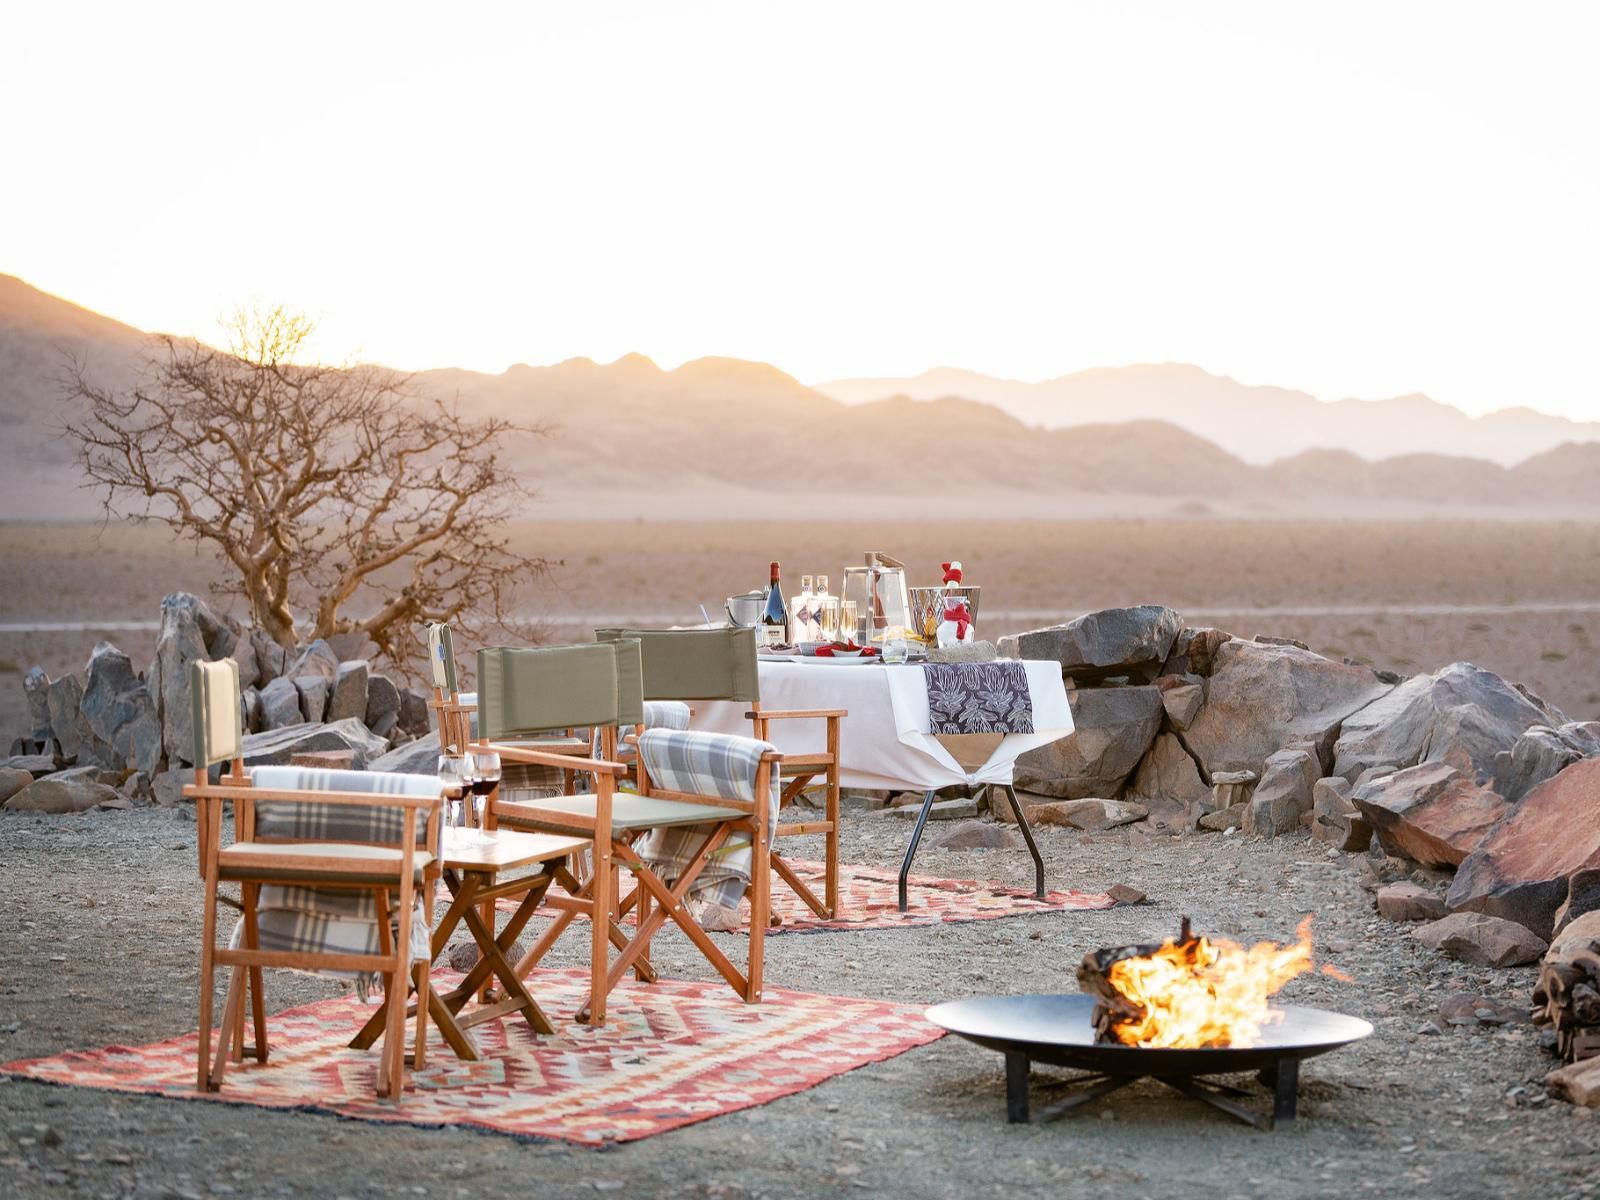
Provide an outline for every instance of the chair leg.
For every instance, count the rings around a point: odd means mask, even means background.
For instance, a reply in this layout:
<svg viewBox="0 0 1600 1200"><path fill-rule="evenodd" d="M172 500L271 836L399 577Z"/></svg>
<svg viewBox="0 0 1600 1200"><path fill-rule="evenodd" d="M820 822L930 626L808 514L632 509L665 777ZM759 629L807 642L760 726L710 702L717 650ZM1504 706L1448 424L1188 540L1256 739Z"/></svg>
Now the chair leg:
<svg viewBox="0 0 1600 1200"><path fill-rule="evenodd" d="M209 1091L211 1035L214 992L214 965L216 925L217 882L214 874L209 873L206 882L204 904L200 986L199 991L197 1091Z"/></svg>
<svg viewBox="0 0 1600 1200"><path fill-rule="evenodd" d="M594 858L590 897L593 905L591 924L591 978L590 999L587 1007L588 1023L594 1028L605 1024L608 968L612 905L613 859L609 837L595 837L593 854Z"/></svg>
<svg viewBox="0 0 1600 1200"><path fill-rule="evenodd" d="M406 894L407 888L402 891L398 930L393 947L394 966L389 973L388 981L390 1004L384 1044L388 1071L386 1095L394 1101L399 1101L403 1092L404 1076L404 1051L406 1000L410 971L408 961L412 915Z"/></svg>
<svg viewBox="0 0 1600 1200"><path fill-rule="evenodd" d="M758 815L752 835L751 907L751 913L748 937L748 954L745 1002L760 1003L764 962L764 944L770 908L772 870L762 865L769 862L769 844L766 834L766 823Z"/></svg>
<svg viewBox="0 0 1600 1200"><path fill-rule="evenodd" d="M219 1031L215 1055L212 1065L209 1087L211 1091L220 1091L226 1069L236 1037L241 1036L245 998L247 971L245 967L237 966L231 971L229 987L226 995L222 1025Z"/></svg>
<svg viewBox="0 0 1600 1200"><path fill-rule="evenodd" d="M824 901L830 919L838 917L840 911L838 898L841 794L840 769L840 735L838 718L827 718L827 744L831 759L825 775L826 783L825 817L830 826L825 836L825 876Z"/></svg>
<svg viewBox="0 0 1600 1200"><path fill-rule="evenodd" d="M417 1000L416 1009L415 1044L413 1054L413 1069L422 1069L426 1064L426 1044L429 982L429 965L419 962L413 968Z"/></svg>
<svg viewBox="0 0 1600 1200"><path fill-rule="evenodd" d="M262 968L253 965L247 969L247 989L250 1002L255 1038L253 1057L260 1063L266 1063L268 1054L265 1005ZM251 884L240 889L245 921L245 945L252 949L259 949L259 885ZM244 1048L242 1044L243 1024L241 1020L239 1027L238 1058L242 1060Z"/></svg>

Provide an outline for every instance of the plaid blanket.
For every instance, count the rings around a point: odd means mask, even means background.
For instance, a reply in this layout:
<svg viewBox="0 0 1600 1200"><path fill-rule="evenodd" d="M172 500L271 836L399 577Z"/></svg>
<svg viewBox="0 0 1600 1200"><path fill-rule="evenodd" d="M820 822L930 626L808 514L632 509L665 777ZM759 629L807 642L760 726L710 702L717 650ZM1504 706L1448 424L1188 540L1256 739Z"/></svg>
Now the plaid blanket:
<svg viewBox="0 0 1600 1200"><path fill-rule="evenodd" d="M380 950L374 893L340 889L322 889L273 885L261 887L258 904L259 950L344 954L378 954ZM431 932L420 896L414 906L408 962L431 961ZM383 978L371 972L317 970L303 973L354 979L358 993L365 1000L369 987ZM230 937L230 947L237 949L243 944L244 921L241 916ZM395 936L399 923L391 918L391 939Z"/></svg>
<svg viewBox="0 0 1600 1200"><path fill-rule="evenodd" d="M770 743L733 735L654 729L640 735L643 764L652 783L664 789L727 799L754 801L757 769L763 754L775 749ZM688 894L700 906L702 923L717 909L731 910L736 919L738 906L748 888L753 862L749 835L734 832L712 856ZM714 826L708 824L660 828L649 831L637 846L638 853L670 887L696 855ZM776 769L770 772L766 820L769 841L778 818L781 786Z"/></svg>
<svg viewBox="0 0 1600 1200"><path fill-rule="evenodd" d="M934 734L1009 733L1034 733L1031 702L1024 665L1017 661L930 663L924 667L930 714L930 732Z"/></svg>

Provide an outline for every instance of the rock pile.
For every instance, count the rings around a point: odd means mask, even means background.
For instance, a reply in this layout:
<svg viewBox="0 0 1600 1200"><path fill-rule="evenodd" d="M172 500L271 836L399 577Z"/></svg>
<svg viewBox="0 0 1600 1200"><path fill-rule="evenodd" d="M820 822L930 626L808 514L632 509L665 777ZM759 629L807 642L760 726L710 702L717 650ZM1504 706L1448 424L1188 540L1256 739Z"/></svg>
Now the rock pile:
<svg viewBox="0 0 1600 1200"><path fill-rule="evenodd" d="M189 664L231 657L239 664L246 764L286 763L296 754L318 751L345 751L356 766L366 767L430 731L426 697L375 671L366 660L342 661L325 640L287 651L258 629L246 629L186 592L164 598L153 659L141 674L128 655L106 641L94 647L81 679L71 675L52 680L37 666L24 676L30 726L10 744L11 755L0 768L0 802L6 809L59 812L174 801L193 764Z"/></svg>

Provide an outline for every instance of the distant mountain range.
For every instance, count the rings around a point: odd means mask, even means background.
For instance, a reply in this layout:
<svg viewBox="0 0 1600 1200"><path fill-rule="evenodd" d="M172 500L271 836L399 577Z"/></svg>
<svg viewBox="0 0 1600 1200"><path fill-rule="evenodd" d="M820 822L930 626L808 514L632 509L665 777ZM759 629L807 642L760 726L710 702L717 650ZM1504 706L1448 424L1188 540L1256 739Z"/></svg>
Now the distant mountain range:
<svg viewBox="0 0 1600 1200"><path fill-rule="evenodd" d="M1370 459L1425 453L1481 458L1508 466L1567 442L1600 442L1600 422L1578 422L1525 407L1511 407L1476 418L1420 394L1371 401L1348 399L1326 403L1304 392L1275 387L1245 385L1190 365L1171 363L1094 369L1030 384L959 369L941 367L914 377L845 379L817 385L817 391L850 405L896 396L925 400L956 396L995 405L1025 423L1053 429L1116 420L1157 420L1169 422L1209 440L1250 463L1266 463L1310 449L1346 450Z"/></svg>
<svg viewBox="0 0 1600 1200"><path fill-rule="evenodd" d="M579 358L546 367L516 366L497 376L451 368L421 372L414 386L456 400L464 409L544 425L551 435L509 443L503 455L542 495L530 518L888 519L954 517L1420 515L1447 514L1600 516L1600 440L1600 430L1522 410L1528 418L1570 429L1567 445L1546 443L1514 465L1417 449L1410 433L1389 439L1409 452L1372 460L1309 434L1321 409L1362 412L1346 429L1369 428L1378 440L1384 411L1399 428L1412 408L1476 427L1457 411L1422 399L1325 405L1302 393L1240 386L1189 367L1124 368L1035 385L990 380L1008 396L919 399L905 393L867 399L875 381L848 381L813 390L769 364L708 357L665 371L643 356L631 355L607 365ZM63 353L75 355L105 384L132 382L150 345L146 334L0 275L0 512L15 519L83 519L99 514L95 496L81 488L71 449L56 433L71 413L58 384ZM1221 397L1210 420L1260 447L1249 453L1173 419L1148 417L1140 404L1181 408L1208 389ZM1048 422L1019 414L1018 405L1044 404L1056 384L1079 397L1066 412L1103 418ZM1273 455L1258 428L1276 420L1293 452ZM941 371L932 389L968 384L986 377ZM1298 422L1269 415L1280 400L1300 415ZM1172 401L1161 401L1163 377L1172 378Z"/></svg>

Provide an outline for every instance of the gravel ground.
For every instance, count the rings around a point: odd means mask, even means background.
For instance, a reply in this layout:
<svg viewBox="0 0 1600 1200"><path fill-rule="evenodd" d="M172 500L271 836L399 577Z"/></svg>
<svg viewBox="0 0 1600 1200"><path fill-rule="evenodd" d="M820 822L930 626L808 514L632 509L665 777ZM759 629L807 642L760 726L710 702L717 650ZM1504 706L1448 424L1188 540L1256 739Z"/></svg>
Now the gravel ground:
<svg viewBox="0 0 1600 1200"><path fill-rule="evenodd" d="M602 1152L473 1132L378 1126L334 1118L0 1081L0 1196L476 1196L506 1194L767 1197L856 1194L929 1198L974 1196L1572 1197L1600 1195L1600 1116L1547 1098L1539 1082L1552 1064L1529 1025L1424 1028L1455 992L1525 1004L1534 971L1464 967L1422 948L1376 916L1351 861L1301 836L1269 843L1209 834L1170 839L1125 829L1090 836L1055 828L1040 831L1053 885L1101 888L1121 881L1148 892L1149 905L909 930L773 937L767 945L770 985L927 1003L971 993L1074 990L1073 970L1085 949L1161 937L1187 912L1204 932L1287 941L1302 913L1315 912L1319 955L1354 979L1302 976L1284 998L1358 1014L1377 1025L1374 1038L1308 1064L1302 1075L1299 1123L1273 1135L1249 1129L1146 1080L1051 1125L1007 1127L999 1057L951 1037L768 1105ZM194 871L194 826L187 810L148 810L65 817L4 814L0 832L0 1061L171 1036L193 1028L200 891ZM919 871L1027 883L1031 869L1023 851L924 851ZM863 815L848 823L846 860L891 864L905 842L905 823ZM278 973L269 980L269 1004L277 1008L331 994L340 984ZM672 934L656 944L663 974L706 977L688 942Z"/></svg>

